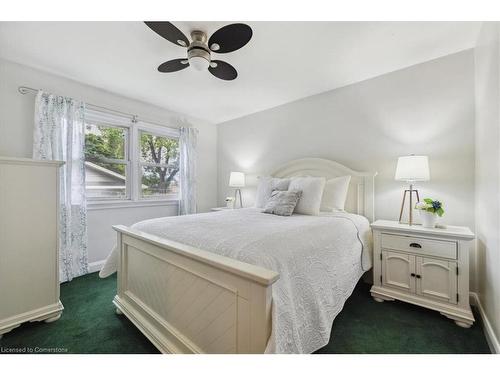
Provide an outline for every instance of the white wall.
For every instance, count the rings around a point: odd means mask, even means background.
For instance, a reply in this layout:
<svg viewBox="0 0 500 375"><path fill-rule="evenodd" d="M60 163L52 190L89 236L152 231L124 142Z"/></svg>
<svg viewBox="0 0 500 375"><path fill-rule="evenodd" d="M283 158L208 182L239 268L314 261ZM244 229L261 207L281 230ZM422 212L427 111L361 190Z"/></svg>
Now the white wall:
<svg viewBox="0 0 500 375"><path fill-rule="evenodd" d="M198 188L198 211L207 211L216 204L217 185L216 176L217 171L216 156L217 135L215 125L141 102L127 98L61 77L0 59L0 156L31 157L34 107L34 94L22 95L17 91L20 85L43 89L58 94L81 99L87 102L138 115L146 119L174 127L183 119L188 120L191 124L199 129ZM88 212L89 246L89 262L97 262L104 259L114 242L115 235L110 225L117 224L129 224L143 219L177 214L177 207L162 206L160 207L142 207L105 210L93 210Z"/></svg>
<svg viewBox="0 0 500 375"><path fill-rule="evenodd" d="M292 159L306 157L319 157L334 160L359 171L377 171L375 213L377 218L398 219L404 184L393 180L397 157L411 153L429 155L432 181L418 185L422 196L435 198L443 201L446 213L440 222L474 227L474 111L473 50L468 50L294 102L227 122L218 125L219 191L218 200L221 205L225 196L232 193L227 186L230 171L243 171L249 174L249 183L255 183L255 176L268 171ZM255 187L244 188L244 203L252 205ZM471 258L474 270L474 253Z"/></svg>
<svg viewBox="0 0 500 375"><path fill-rule="evenodd" d="M500 336L500 194L500 39L500 28L498 23L483 23L475 51L476 105L476 226L478 261L477 265L478 283L478 295L487 316L493 332L496 337L490 338L490 343L500 353L500 346L498 340Z"/></svg>

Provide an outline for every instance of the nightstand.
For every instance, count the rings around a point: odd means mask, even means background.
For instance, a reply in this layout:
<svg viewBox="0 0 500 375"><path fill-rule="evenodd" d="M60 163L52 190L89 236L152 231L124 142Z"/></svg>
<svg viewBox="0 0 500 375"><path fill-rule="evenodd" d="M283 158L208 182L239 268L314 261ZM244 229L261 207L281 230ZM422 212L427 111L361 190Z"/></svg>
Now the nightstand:
<svg viewBox="0 0 500 375"><path fill-rule="evenodd" d="M399 300L438 311L443 315L454 320L457 325L468 329L475 321L469 304L469 251L470 241L474 239L474 234L468 227L449 226L442 228L427 229L419 225L400 224L394 221L378 220L371 224L373 232L374 258L373 272L374 278L374 284L371 289L371 296L378 302Z"/></svg>
<svg viewBox="0 0 500 375"><path fill-rule="evenodd" d="M220 211L227 210L231 210L234 208L224 207L215 207L210 209L212 210L210 211Z"/></svg>

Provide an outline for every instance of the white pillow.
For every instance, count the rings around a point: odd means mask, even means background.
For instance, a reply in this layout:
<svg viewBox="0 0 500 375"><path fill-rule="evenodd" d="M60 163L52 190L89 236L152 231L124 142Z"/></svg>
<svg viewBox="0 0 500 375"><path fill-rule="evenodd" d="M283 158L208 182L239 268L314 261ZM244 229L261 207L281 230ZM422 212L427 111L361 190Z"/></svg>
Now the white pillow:
<svg viewBox="0 0 500 375"><path fill-rule="evenodd" d="M326 180L324 177L296 177L291 179L288 189L289 191L293 190L302 191L301 197L295 208L294 213L309 215L319 215L322 196Z"/></svg>
<svg viewBox="0 0 500 375"><path fill-rule="evenodd" d="M259 178L255 202L255 207L260 208L264 208L271 195L274 190L287 191L290 183L290 179L275 178L268 176L264 176Z"/></svg>
<svg viewBox="0 0 500 375"><path fill-rule="evenodd" d="M326 182L321 203L321 211L329 212L334 211L344 211L344 208L347 196L349 185L351 179L350 175L330 179Z"/></svg>

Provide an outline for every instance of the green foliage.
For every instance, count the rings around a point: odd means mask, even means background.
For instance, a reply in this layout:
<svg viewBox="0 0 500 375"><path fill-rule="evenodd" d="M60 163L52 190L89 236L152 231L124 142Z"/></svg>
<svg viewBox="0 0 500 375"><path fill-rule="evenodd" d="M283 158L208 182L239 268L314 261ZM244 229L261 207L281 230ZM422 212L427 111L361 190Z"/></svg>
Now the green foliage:
<svg viewBox="0 0 500 375"><path fill-rule="evenodd" d="M437 214L440 217L442 217L444 213L444 210L440 201L434 200L429 198L425 198L423 201L416 204L416 208L418 209L425 210L425 211Z"/></svg>
<svg viewBox="0 0 500 375"><path fill-rule="evenodd" d="M168 164L177 159L178 153L178 141L175 139L153 135L146 133L141 133L141 137L140 142L143 161L158 163Z"/></svg>
<svg viewBox="0 0 500 375"><path fill-rule="evenodd" d="M179 170L178 163L178 141L175 139L153 135L148 133L141 133L140 143L142 160L148 162L166 164L172 166L171 168L161 167L155 167L145 166L143 172L142 183L150 187L143 193L148 194L158 193L162 194L166 193Z"/></svg>
<svg viewBox="0 0 500 375"><path fill-rule="evenodd" d="M124 159L125 151L124 129L118 128L114 128L101 126L97 126L98 134L85 132L85 159L100 166L113 171L122 175L125 175L125 165L121 164L115 164L106 162L106 159Z"/></svg>

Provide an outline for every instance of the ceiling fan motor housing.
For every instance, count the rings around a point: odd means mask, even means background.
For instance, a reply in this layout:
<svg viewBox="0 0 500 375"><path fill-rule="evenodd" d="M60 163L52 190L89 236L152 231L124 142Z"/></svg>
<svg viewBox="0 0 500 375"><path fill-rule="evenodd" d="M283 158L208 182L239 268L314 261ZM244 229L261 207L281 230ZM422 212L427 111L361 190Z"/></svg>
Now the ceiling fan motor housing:
<svg viewBox="0 0 500 375"><path fill-rule="evenodd" d="M191 66L198 70L203 70L209 67L211 59L210 49L208 48L207 41L207 37L205 33L201 31L194 31L190 33L193 41L192 41L187 50L189 62Z"/></svg>

